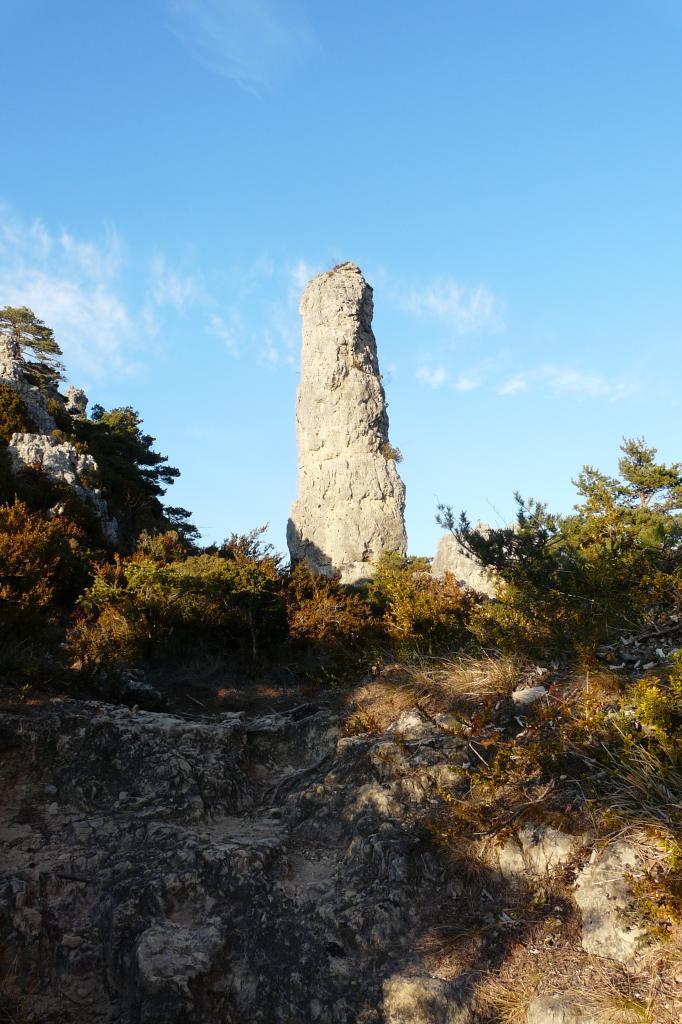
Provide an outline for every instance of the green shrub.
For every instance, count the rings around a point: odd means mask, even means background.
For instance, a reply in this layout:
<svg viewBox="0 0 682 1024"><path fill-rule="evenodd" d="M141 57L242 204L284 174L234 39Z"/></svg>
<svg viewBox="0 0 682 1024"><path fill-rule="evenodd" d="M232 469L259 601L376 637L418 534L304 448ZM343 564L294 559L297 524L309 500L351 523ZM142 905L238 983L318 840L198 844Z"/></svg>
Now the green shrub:
<svg viewBox="0 0 682 1024"><path fill-rule="evenodd" d="M473 602L449 573L442 580L431 576L429 559L405 557L393 552L385 552L378 560L374 577L368 589L368 597L383 618L388 633L398 645L399 652L414 651L431 654L441 651L452 651L464 645L469 638L468 622Z"/></svg>
<svg viewBox="0 0 682 1024"><path fill-rule="evenodd" d="M580 499L572 516L555 516L540 502L518 499L517 521L513 527L484 530L472 528L464 513L456 524L451 508L439 505L438 523L453 532L462 545L500 580L496 603L482 607L475 617L474 628L480 640L510 650L524 650L536 655L569 650L589 663L598 645L616 629L629 628L645 621L658 604L682 605L682 466L656 463L656 451L637 438L623 442L618 478L610 478L588 466L575 481Z"/></svg>
<svg viewBox="0 0 682 1024"><path fill-rule="evenodd" d="M167 506L161 500L167 489L180 474L178 469L168 464L168 458L153 450L155 438L143 432L141 416L132 407L120 407L108 411L95 404L90 419L79 418L70 422L78 442L94 457L98 468L97 483L120 527L121 549L130 552L134 549L137 538L144 531L152 534L173 529L190 545L198 538L198 531L189 523L190 513L181 507Z"/></svg>
<svg viewBox="0 0 682 1024"><path fill-rule="evenodd" d="M400 463L403 461L403 455L400 449L394 446L387 441L383 443L380 449L381 454L388 460Z"/></svg>
<svg viewBox="0 0 682 1024"><path fill-rule="evenodd" d="M56 397L49 397L46 402L46 408L48 413L54 420L58 431L65 435L71 441L71 436L74 431L73 421L66 409L62 401Z"/></svg>
<svg viewBox="0 0 682 1024"><path fill-rule="evenodd" d="M173 561L153 560L139 550L135 555L98 568L93 584L80 599L81 618L72 631L69 642L73 655L83 663L94 666L132 660L167 657L200 641L226 651L249 651L253 658L270 647L283 641L286 635L286 616L277 560L269 557L258 559L237 551L232 557L211 553L192 555ZM142 546L149 548L149 539Z"/></svg>

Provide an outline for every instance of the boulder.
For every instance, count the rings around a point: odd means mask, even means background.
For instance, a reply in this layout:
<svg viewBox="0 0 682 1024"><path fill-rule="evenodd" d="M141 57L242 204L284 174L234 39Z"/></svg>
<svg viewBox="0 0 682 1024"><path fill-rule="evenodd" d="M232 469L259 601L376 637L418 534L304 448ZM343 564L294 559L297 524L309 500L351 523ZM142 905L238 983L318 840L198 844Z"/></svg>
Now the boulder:
<svg viewBox="0 0 682 1024"><path fill-rule="evenodd" d="M488 571L484 569L475 557L466 550L452 534L446 532L440 539L435 557L432 566L432 574L437 577L442 577L447 573L452 574L460 585L491 598L495 596L495 583Z"/></svg>

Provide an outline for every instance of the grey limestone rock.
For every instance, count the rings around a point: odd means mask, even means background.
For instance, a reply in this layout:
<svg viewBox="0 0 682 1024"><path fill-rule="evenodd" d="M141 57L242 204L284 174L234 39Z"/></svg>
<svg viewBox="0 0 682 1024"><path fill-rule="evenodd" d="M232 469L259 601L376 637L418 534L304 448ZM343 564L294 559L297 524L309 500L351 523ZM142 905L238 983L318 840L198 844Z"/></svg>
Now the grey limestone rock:
<svg viewBox="0 0 682 1024"><path fill-rule="evenodd" d="M18 343L7 334L0 334L0 382L14 389L22 400L30 417L38 430L43 433L50 433L55 427L55 422L52 416L48 413L44 397L38 387L31 383L26 368Z"/></svg>
<svg viewBox="0 0 682 1024"><path fill-rule="evenodd" d="M561 993L539 996L533 999L528 1008L526 1020L528 1024L597 1024L596 1020L569 994Z"/></svg>
<svg viewBox="0 0 682 1024"><path fill-rule="evenodd" d="M435 558L432 565L432 574L440 578L447 573L452 574L460 585L492 598L495 593L495 586L494 581L489 574L480 564L459 542L452 534L446 533L440 538Z"/></svg>
<svg viewBox="0 0 682 1024"><path fill-rule="evenodd" d="M446 978L423 955L424 936L445 934L466 920L490 927L494 885L502 900L516 882L494 874L462 875L451 849L431 842L429 825L444 786L455 785L470 757L469 740L451 735L413 706L382 732L344 735L343 713L310 703L282 713L161 714L91 701L61 700L0 711L0 951L16 968L8 984L31 992L32 1019L50 1024L468 1024L478 1023L477 971L464 958ZM600 914L636 862L614 844L594 860L577 893L588 937L595 913ZM575 840L550 829L522 830L519 834L520 860L512 866L529 875L557 868L573 855ZM594 1024L571 992L536 997L528 1010L528 1024ZM603 942L585 948L609 957L615 945ZM623 928L615 901L607 928Z"/></svg>
<svg viewBox="0 0 682 1024"><path fill-rule="evenodd" d="M498 849L498 859L500 871L507 878L518 881L541 878L569 862L583 845L583 840L579 837L570 835L544 825L524 825Z"/></svg>
<svg viewBox="0 0 682 1024"><path fill-rule="evenodd" d="M94 487L92 479L97 469L97 464L91 455L80 453L73 444L45 434L16 433L12 435L8 449L16 471L26 467L39 469L52 480L69 485L80 499L91 506L100 520L106 537L112 543L116 542L118 531L116 522L109 517L107 505L98 488Z"/></svg>
<svg viewBox="0 0 682 1024"><path fill-rule="evenodd" d="M65 403L66 411L75 416L80 417L85 417L88 404L88 399L84 390L70 385L66 390L65 395L66 402Z"/></svg>
<svg viewBox="0 0 682 1024"><path fill-rule="evenodd" d="M303 320L301 370L296 413L298 452L298 497L293 505L286 535L292 561L306 561L313 571L327 576L340 571L342 582L353 583L372 576L372 562L385 550L405 553L407 543L404 522L405 490L389 445L386 403L378 364L376 343L372 328L373 304L372 290L355 264L345 263L311 280L299 304Z"/></svg>
<svg viewBox="0 0 682 1024"><path fill-rule="evenodd" d="M583 868L576 882L575 898L582 915L582 946L586 952L618 961L628 968L635 968L640 955L648 940L647 933L642 927L628 919L634 907L634 899L631 884L627 876L636 877L641 870L641 864L635 848L623 839L617 839L600 852L595 850L589 863Z"/></svg>
<svg viewBox="0 0 682 1024"><path fill-rule="evenodd" d="M383 1007L385 1024L470 1024L472 1017L471 1009L459 1000L452 984L436 978L419 976L395 976L384 983L384 994Z"/></svg>
<svg viewBox="0 0 682 1024"><path fill-rule="evenodd" d="M443 765L461 765L467 745L435 728L432 742L402 738L396 761L385 756L392 734L342 737L339 716L320 707L255 717L237 713L195 717L133 710L97 702L65 701L0 715L0 737L8 736L0 751L0 947L17 966L15 983L29 985L36 1020L75 1024L354 1024L361 1020L373 1024L469 1024L469 989L430 976L415 954L419 938L432 923L456 918L463 887L453 888L446 861L424 841L424 826L439 788Z"/></svg>

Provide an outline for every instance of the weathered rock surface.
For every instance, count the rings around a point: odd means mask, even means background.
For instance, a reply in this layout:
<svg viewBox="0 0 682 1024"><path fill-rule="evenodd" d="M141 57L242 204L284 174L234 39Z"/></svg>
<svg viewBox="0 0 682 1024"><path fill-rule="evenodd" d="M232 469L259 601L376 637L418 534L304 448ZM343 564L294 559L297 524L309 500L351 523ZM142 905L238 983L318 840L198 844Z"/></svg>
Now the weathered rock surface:
<svg viewBox="0 0 682 1024"><path fill-rule="evenodd" d="M372 290L355 264L345 263L311 280L301 299L302 331L301 376L297 395L298 497L293 506L286 536L292 561L306 561L314 571L328 576L338 569L344 582L356 582L371 575L372 561L386 549L406 553L404 518L405 491L389 446L386 404L378 363L376 343L372 329L373 303Z"/></svg>
<svg viewBox="0 0 682 1024"><path fill-rule="evenodd" d="M476 1000L481 975L498 963L499 950L530 940L524 923L514 921L505 908L516 906L521 871L528 882L561 868L574 856L580 841L545 827L522 827L506 873L480 860L474 874L463 870L456 849L433 837L443 791L466 783L471 741L452 734L417 706L405 710L383 732L343 736L339 714L309 703L282 713L248 716L242 712L195 716L143 711L98 702L60 701L37 707L20 706L0 713L0 975L6 972L5 993L29 989L27 1021L54 1024L489 1024L491 1018ZM613 844L582 873L576 897L583 912L586 950L626 961L619 946L595 937L595 921L618 890L634 860ZM594 1024L570 992L535 997L528 1010L528 1024ZM466 934L472 922L487 936L489 960L473 961L453 945L443 965L428 958L430 936ZM608 928L624 928L616 903L606 910ZM545 936L553 949L557 933Z"/></svg>
<svg viewBox="0 0 682 1024"><path fill-rule="evenodd" d="M48 434L55 428L55 422L52 416L48 413L44 397L38 387L32 384L27 374L25 364L18 343L6 334L0 334L0 382L11 387L18 393L24 404L29 415L38 431Z"/></svg>
<svg viewBox="0 0 682 1024"><path fill-rule="evenodd" d="M460 585L492 598L495 593L495 585L493 579L477 560L457 540L451 533L444 533L439 540L437 551L432 564L432 574L440 578L447 573L452 574Z"/></svg>
<svg viewBox="0 0 682 1024"><path fill-rule="evenodd" d="M27 468L37 468L53 481L67 484L79 498L91 507L100 521L104 536L112 544L118 541L118 525L115 519L111 518L104 498L92 482L98 466L92 456L80 453L74 445L52 436L56 423L48 408L45 396L31 381L18 343L7 334L0 334L0 382L15 390L23 402L37 433L16 433L12 435L8 448L15 472ZM65 411L76 417L85 417L88 400L84 390L70 386L63 398L56 390L49 396L59 403ZM59 506L54 511L59 512Z"/></svg>
<svg viewBox="0 0 682 1024"><path fill-rule="evenodd" d="M539 825L524 825L499 848L498 855L500 871L505 876L515 881L540 879L570 862L583 845L583 840L547 826Z"/></svg>
<svg viewBox="0 0 682 1024"><path fill-rule="evenodd" d="M538 996L532 1000L528 1008L526 1020L528 1024L597 1024L596 1019L577 1003L575 998L569 994L558 994Z"/></svg>
<svg viewBox="0 0 682 1024"><path fill-rule="evenodd" d="M88 399L84 390L70 385L66 390L65 395L65 405L66 411L75 416L84 417L88 406Z"/></svg>
<svg viewBox="0 0 682 1024"><path fill-rule="evenodd" d="M107 506L98 488L93 485L93 477L97 470L97 464L91 455L80 453L73 444L45 434L18 433L12 436L8 449L16 471L26 467L39 469L51 480L68 485L81 500L92 507L100 521L105 535L109 541L115 544L118 532L115 520L109 518Z"/></svg>
<svg viewBox="0 0 682 1024"><path fill-rule="evenodd" d="M400 976L389 979L384 985L384 997L383 1004L385 1024L470 1024L472 1017L471 1009L462 1003L458 995L456 986L439 979L428 977L407 977Z"/></svg>
<svg viewBox="0 0 682 1024"><path fill-rule="evenodd" d="M435 798L445 764L458 765L467 747L435 726L396 746L402 758L394 763L379 749L386 738L370 735L342 738L336 716L316 707L248 719L238 713L205 720L138 711L97 703L68 702L0 715L0 789L0 957L16 967L16 985L29 976L33 986L32 1009L43 1024L181 1024L272 1022L330 1024L365 1022L468 1024L465 971L458 986L430 977L415 952L421 932L440 916L449 921L463 895L419 824Z"/></svg>
<svg viewBox="0 0 682 1024"><path fill-rule="evenodd" d="M627 967L634 968L648 938L645 930L630 920L634 906L634 899L628 875L636 877L641 870L639 858L634 848L624 840L616 840L600 853L595 851L591 860L582 870L576 882L575 898L582 915L582 946L587 952L619 961Z"/></svg>

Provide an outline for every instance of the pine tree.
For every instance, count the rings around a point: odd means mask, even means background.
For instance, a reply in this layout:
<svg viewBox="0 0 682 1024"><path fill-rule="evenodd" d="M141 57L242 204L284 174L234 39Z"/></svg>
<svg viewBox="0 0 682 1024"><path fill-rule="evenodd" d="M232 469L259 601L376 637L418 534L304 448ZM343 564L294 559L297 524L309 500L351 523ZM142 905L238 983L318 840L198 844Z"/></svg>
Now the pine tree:
<svg viewBox="0 0 682 1024"><path fill-rule="evenodd" d="M8 338L16 347L17 353L25 359L29 378L42 390L53 390L63 378L63 365L60 359L62 352L54 337L53 331L28 308L7 306L0 310L0 334Z"/></svg>

